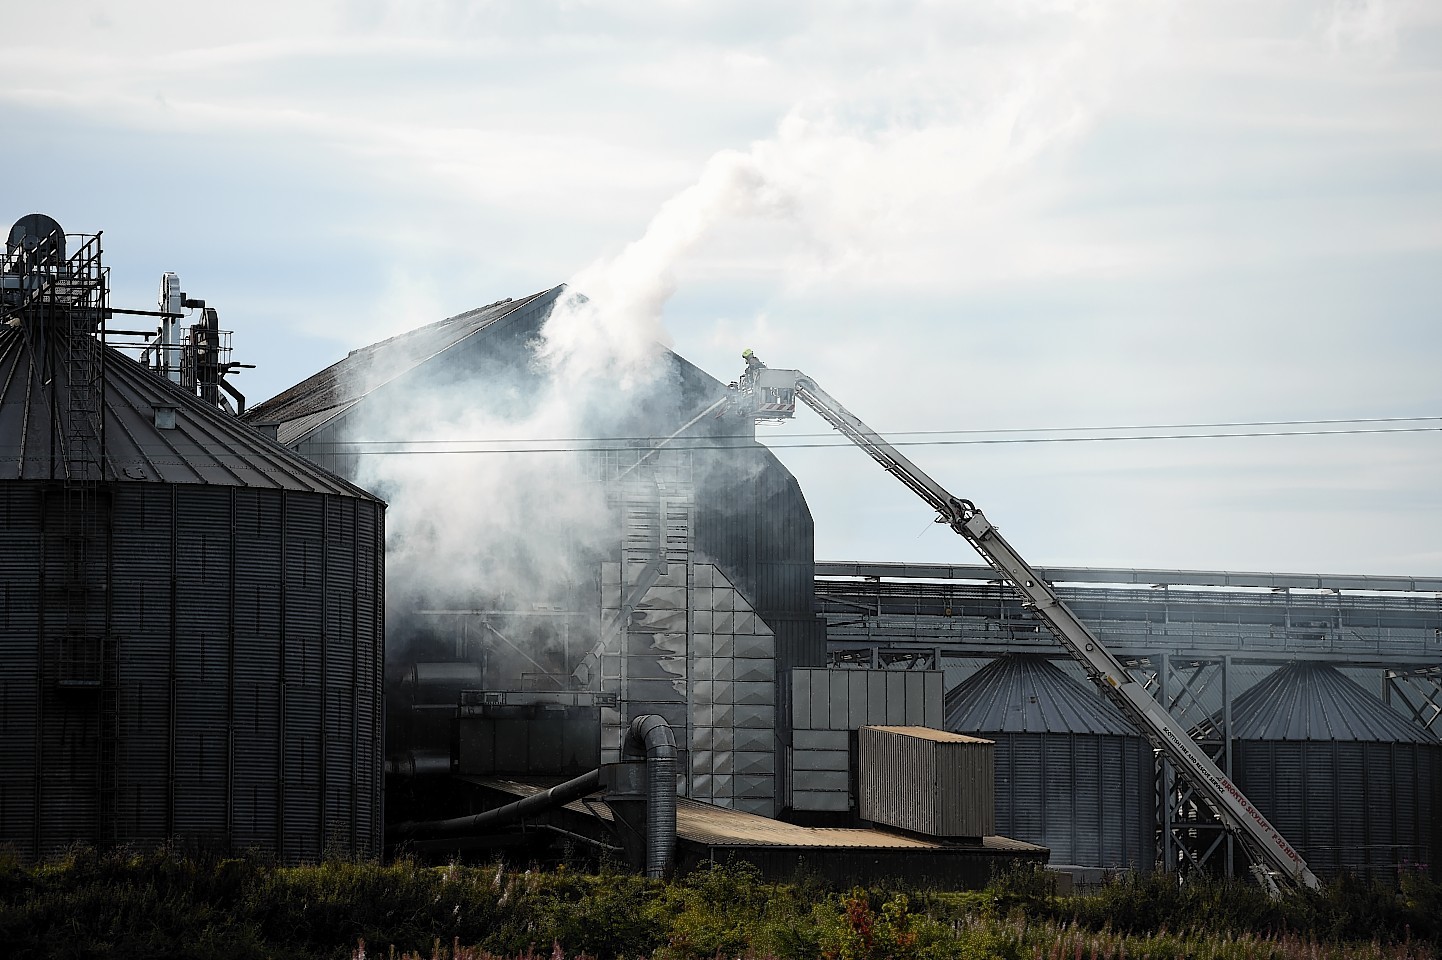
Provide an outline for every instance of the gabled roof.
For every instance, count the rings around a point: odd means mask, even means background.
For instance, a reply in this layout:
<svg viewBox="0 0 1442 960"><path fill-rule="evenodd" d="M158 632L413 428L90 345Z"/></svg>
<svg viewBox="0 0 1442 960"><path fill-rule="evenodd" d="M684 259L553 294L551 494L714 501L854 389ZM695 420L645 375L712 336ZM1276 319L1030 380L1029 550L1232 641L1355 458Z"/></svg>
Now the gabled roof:
<svg viewBox="0 0 1442 960"><path fill-rule="evenodd" d="M505 299L352 351L346 357L296 385L248 410L243 418L250 423L277 423L279 442L288 445L297 442L328 421L344 413L370 393L479 332L494 327L527 307L549 307L566 287L562 285L517 300Z"/></svg>
<svg viewBox="0 0 1442 960"><path fill-rule="evenodd" d="M1109 702L1065 675L1062 670L1041 655L1018 654L1000 657L957 686L947 695L945 727L949 731L983 736L996 733L1073 733L1139 736L1134 726Z"/></svg>
<svg viewBox="0 0 1442 960"><path fill-rule="evenodd" d="M1236 698L1232 708L1232 738L1247 740L1327 741L1439 743L1436 737L1399 714L1327 663L1295 662L1282 667Z"/></svg>
<svg viewBox="0 0 1442 960"><path fill-rule="evenodd" d="M293 490L375 499L371 495L258 433L255 429L218 410L111 347L97 344L103 375L104 480L108 481L216 485ZM70 389L68 370L58 355L57 338L30 337L23 327L0 325L0 480L64 480L68 464L57 426ZM157 426L157 408L173 411L174 427Z"/></svg>

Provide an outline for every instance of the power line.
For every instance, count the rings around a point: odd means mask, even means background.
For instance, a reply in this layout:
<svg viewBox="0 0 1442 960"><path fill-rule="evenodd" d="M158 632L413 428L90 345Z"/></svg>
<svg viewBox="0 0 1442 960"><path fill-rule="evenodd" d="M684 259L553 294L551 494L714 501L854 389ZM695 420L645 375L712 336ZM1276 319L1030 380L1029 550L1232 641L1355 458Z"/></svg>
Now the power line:
<svg viewBox="0 0 1442 960"><path fill-rule="evenodd" d="M1219 429L1231 429L1282 426L1319 426L1355 424L1442 422L1442 416L1375 418L1274 420L1167 424L1139 424L1104 426L926 430L878 430L878 434L889 438L911 436L962 436L1004 434L1073 433L1128 430L1137 431ZM655 443L664 438L656 436L609 436L605 437L485 438L467 438L443 440L365 440L319 441L316 446L354 447L371 445L472 443ZM751 441L752 434L712 434L690 439L711 441L724 440ZM805 433L787 431L787 439L832 438L837 436L835 431ZM1299 431L1267 435L1312 435ZM1250 435L1228 433L1215 436L1243 436ZM907 441L908 445L917 445L919 441Z"/></svg>
<svg viewBox="0 0 1442 960"><path fill-rule="evenodd" d="M1441 426L1294 431L1252 431L1248 432L1048 437L1017 437L888 441L895 447L1119 442L1170 440L1320 436L1346 436L1409 433L1442 432ZM643 453L647 447L598 440L592 445L535 446L500 448L457 447L444 449L385 449L329 450L331 454L362 456L614 452ZM672 442L669 449L687 451L703 450L710 451L754 449L750 437L707 438L681 439ZM837 436L832 442L797 443L788 442L757 444L771 450L790 449L818 449L853 446L850 440ZM357 441L369 445L391 444L398 447L416 443L438 444L447 443L508 442L496 441L457 440L453 441ZM716 439L745 439L745 443L714 443ZM549 443L543 440L529 441L510 438L511 443ZM331 446L346 447L348 442L335 440Z"/></svg>

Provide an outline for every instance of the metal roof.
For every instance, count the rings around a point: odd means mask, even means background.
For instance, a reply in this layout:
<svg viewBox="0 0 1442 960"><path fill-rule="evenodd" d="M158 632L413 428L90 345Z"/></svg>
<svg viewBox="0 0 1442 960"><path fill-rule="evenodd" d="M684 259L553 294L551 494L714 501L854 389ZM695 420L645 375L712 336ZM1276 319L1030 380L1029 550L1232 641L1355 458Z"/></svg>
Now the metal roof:
<svg viewBox="0 0 1442 960"><path fill-rule="evenodd" d="M677 803L677 839L709 846L934 850L953 849L959 846L870 828L820 828L800 826L758 815L679 797ZM461 779L519 797L529 796L545 789L541 781L496 777L465 777ZM1003 836L986 836L978 846L988 850L1034 852L1046 848ZM607 820L612 820L611 812L603 805L577 801L566 805L566 809Z"/></svg>
<svg viewBox="0 0 1442 960"><path fill-rule="evenodd" d="M1125 568L1059 567L1036 567L1041 577L1054 584L1084 583L1154 586L1189 586L1242 588L1426 592L1442 591L1442 577L1391 576ZM842 561L818 561L815 566L817 578L956 580L988 582L998 580L995 570L987 565L963 564L958 565Z"/></svg>
<svg viewBox="0 0 1442 960"><path fill-rule="evenodd" d="M865 729L870 729L941 743L989 744L993 742L985 739L952 732L943 731L921 726L902 726L870 725Z"/></svg>
<svg viewBox="0 0 1442 960"><path fill-rule="evenodd" d="M956 845L869 828L821 828L800 826L756 815L686 799L678 799L677 816L677 838L712 846L747 846L873 849L948 849ZM992 850L1035 851L1042 849L1036 845L1001 836L985 836L977 846Z"/></svg>
<svg viewBox="0 0 1442 960"><path fill-rule="evenodd" d="M1098 694L1088 690L1066 676L1057 666L1041 655L1017 654L998 658L961 683L947 695L945 729L966 733L1076 733L1138 736L1136 729L1120 712Z"/></svg>
<svg viewBox="0 0 1442 960"><path fill-rule="evenodd" d="M103 407L105 450L104 476L107 481L218 485L293 490L375 499L371 494L320 468L156 374L113 348L102 346L104 374ZM64 479L65 461L55 444L55 428L69 385L64 363L34 350L21 327L4 326L0 328L0 479L45 480ZM174 410L174 427L161 428L155 421L158 407Z"/></svg>
<svg viewBox="0 0 1442 960"><path fill-rule="evenodd" d="M480 331L487 329L529 305L542 305L555 300L566 287L562 285L516 300L505 299L349 352L345 358L247 411L243 418L250 423L279 423L278 440L285 445L299 441L318 427L346 411L370 393Z"/></svg>
<svg viewBox="0 0 1442 960"><path fill-rule="evenodd" d="M1328 663L1297 662L1283 666L1236 698L1231 713L1233 739L1255 740L1330 741L1438 743L1437 738L1394 711Z"/></svg>

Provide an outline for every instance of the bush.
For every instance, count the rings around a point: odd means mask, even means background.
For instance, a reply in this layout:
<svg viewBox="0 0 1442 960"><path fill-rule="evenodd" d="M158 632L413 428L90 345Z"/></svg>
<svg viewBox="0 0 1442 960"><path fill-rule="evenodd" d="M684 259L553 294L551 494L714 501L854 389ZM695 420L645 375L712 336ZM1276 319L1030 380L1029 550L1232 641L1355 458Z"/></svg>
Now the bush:
<svg viewBox="0 0 1442 960"><path fill-rule="evenodd" d="M1399 890L1342 879L1316 892L1274 901L1249 883L1132 876L1081 896L1057 897L1046 875L1025 872L1002 875L985 891L951 892L859 889L839 894L814 883L772 883L744 863L709 867L667 884L620 872L512 871L500 865L428 867L404 860L387 866L341 861L286 868L264 860L185 857L174 851L96 853L79 849L51 863L31 866L0 857L0 940L8 957L321 958L356 956L363 941L370 956L497 958L564 956L709 960L719 957L857 960L877 958L1139 956L1383 958L1409 960L1437 954L1442 945L1442 887L1421 874L1403 877Z"/></svg>

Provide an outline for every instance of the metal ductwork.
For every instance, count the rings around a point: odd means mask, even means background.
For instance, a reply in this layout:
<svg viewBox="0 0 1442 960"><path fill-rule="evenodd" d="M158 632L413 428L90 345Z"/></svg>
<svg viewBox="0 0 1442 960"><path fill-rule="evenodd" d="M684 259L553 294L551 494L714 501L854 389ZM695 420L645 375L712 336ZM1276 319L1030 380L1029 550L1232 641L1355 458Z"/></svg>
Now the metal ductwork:
<svg viewBox="0 0 1442 960"><path fill-rule="evenodd" d="M645 759L647 788L645 869L648 877L659 878L668 874L672 863L676 836L677 795L676 786L677 745L672 729L662 717L655 715L644 715L633 719L623 746L623 759Z"/></svg>
<svg viewBox="0 0 1442 960"><path fill-rule="evenodd" d="M473 815L443 820L401 823L392 830L392 839L396 841L428 839L473 834L519 821L529 815L562 806L596 791L600 785L600 771L594 770L568 781L501 807Z"/></svg>
<svg viewBox="0 0 1442 960"><path fill-rule="evenodd" d="M452 773L452 760L450 752L446 750L409 750L387 758L385 762L385 774L389 777L409 778L448 775Z"/></svg>

